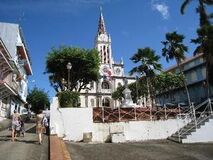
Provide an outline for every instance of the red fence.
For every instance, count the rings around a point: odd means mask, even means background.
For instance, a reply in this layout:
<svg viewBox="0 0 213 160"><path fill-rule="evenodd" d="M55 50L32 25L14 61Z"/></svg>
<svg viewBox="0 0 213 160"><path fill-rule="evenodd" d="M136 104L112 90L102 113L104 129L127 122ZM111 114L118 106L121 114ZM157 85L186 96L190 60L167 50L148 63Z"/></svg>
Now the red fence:
<svg viewBox="0 0 213 160"><path fill-rule="evenodd" d="M178 107L174 108L160 107L162 108L154 109L150 110L150 108L118 108L114 109L108 108L101 108L97 107L99 108L93 108L93 121L96 123L111 122L130 121L152 120L166 119L171 118L175 118L177 114L179 114L183 112L183 110Z"/></svg>

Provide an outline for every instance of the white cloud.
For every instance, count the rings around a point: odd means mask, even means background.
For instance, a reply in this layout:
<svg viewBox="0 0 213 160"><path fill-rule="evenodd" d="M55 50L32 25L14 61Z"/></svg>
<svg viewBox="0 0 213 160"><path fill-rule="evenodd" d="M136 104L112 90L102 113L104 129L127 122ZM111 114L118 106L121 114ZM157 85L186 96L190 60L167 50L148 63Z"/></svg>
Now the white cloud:
<svg viewBox="0 0 213 160"><path fill-rule="evenodd" d="M168 19L169 17L169 8L166 4L160 3L157 1L152 1L151 6L152 4L152 9L157 11L162 15L163 19Z"/></svg>

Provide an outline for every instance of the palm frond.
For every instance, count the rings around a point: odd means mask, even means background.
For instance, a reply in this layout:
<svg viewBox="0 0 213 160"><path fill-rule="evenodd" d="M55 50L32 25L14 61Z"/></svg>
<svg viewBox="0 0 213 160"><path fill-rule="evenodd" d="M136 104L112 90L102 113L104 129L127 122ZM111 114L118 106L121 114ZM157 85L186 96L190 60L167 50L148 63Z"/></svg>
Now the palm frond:
<svg viewBox="0 0 213 160"><path fill-rule="evenodd" d="M181 6L180 12L182 13L180 14L184 14L184 11L186 7L192 0L185 0Z"/></svg>

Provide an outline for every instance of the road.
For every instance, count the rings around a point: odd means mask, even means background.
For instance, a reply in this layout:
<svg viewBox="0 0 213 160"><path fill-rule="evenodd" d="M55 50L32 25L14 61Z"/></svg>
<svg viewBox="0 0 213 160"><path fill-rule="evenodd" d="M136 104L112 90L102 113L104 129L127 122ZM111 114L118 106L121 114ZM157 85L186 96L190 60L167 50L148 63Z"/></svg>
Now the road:
<svg viewBox="0 0 213 160"><path fill-rule="evenodd" d="M14 142L11 141L11 135L10 131L6 130L0 132L0 160L48 160L48 138L45 134L44 137L44 143L41 145L38 144L37 140L37 136L35 132L35 123L29 123L24 125L27 130L27 128L30 129L26 131L25 137L18 137L16 141Z"/></svg>
<svg viewBox="0 0 213 160"><path fill-rule="evenodd" d="M149 141L137 143L126 143L114 144L110 143L100 144L92 144L80 143L66 142L66 145L69 152L72 160L213 160L213 143L201 144L180 144L165 140L161 141Z"/></svg>

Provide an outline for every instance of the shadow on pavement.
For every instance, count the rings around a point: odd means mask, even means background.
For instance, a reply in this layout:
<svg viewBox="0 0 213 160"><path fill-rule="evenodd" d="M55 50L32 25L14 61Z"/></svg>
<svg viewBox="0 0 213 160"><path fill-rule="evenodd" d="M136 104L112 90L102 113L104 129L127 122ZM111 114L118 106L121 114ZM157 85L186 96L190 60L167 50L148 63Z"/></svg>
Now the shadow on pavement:
<svg viewBox="0 0 213 160"><path fill-rule="evenodd" d="M0 139L0 141L11 141L11 138L3 138L5 139Z"/></svg>
<svg viewBox="0 0 213 160"><path fill-rule="evenodd" d="M23 140L17 139L16 142L21 142L29 144L29 143L34 144L38 144L38 141L34 140L27 140L21 139Z"/></svg>
<svg viewBox="0 0 213 160"><path fill-rule="evenodd" d="M36 126L35 126L31 128L26 131L26 133L36 133Z"/></svg>

